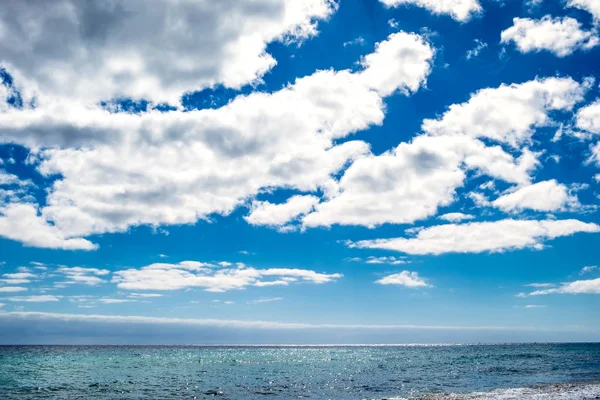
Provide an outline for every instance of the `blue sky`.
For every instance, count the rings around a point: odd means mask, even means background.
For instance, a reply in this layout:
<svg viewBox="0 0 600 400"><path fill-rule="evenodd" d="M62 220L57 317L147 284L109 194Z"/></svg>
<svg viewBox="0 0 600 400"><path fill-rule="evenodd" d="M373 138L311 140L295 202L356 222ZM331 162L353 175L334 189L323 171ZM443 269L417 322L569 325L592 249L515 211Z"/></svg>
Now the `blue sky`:
<svg viewBox="0 0 600 400"><path fill-rule="evenodd" d="M161 2L151 11L139 1L90 3L69 0L42 11L36 3L16 2L0 12L0 276L0 329L2 342L245 343L303 342L437 342L547 340L599 340L600 274L597 246L599 236L600 132L600 10L593 0L552 1L432 0L340 1L241 1L217 8L212 2ZM147 326L164 327L148 337Z"/></svg>

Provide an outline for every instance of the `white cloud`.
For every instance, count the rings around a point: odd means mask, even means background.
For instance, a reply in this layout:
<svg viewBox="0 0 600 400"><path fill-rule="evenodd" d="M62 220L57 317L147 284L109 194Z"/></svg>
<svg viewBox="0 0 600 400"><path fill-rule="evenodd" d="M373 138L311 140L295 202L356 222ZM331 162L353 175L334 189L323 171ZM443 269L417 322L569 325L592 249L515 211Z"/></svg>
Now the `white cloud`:
<svg viewBox="0 0 600 400"><path fill-rule="evenodd" d="M319 198L315 196L305 195L307 196L298 195L290 197L284 204L273 204L267 201L253 201L250 214L244 218L249 224L254 225L282 226L296 218L311 211L315 205L319 202Z"/></svg>
<svg viewBox="0 0 600 400"><path fill-rule="evenodd" d="M7 284L13 285L29 283L32 281L28 279L0 279L0 282Z"/></svg>
<svg viewBox="0 0 600 400"><path fill-rule="evenodd" d="M5 172L7 171L0 170L0 185L14 185L25 186L30 184L30 182L28 181L23 181L19 179L16 175Z"/></svg>
<svg viewBox="0 0 600 400"><path fill-rule="evenodd" d="M590 147L590 156L587 161L589 164L589 162L593 162L598 166L600 166L600 142L599 142Z"/></svg>
<svg viewBox="0 0 600 400"><path fill-rule="evenodd" d="M413 254L430 254L437 255L445 253L466 253L499 252L529 248L538 249L543 247L546 241L559 237L572 235L579 232L600 232L600 226L592 223L586 223L576 220L519 220L508 219L492 222L476 222L461 224L446 224L425 228L418 230L416 236L411 238L398 238L367 240L348 243L349 247L390 250Z"/></svg>
<svg viewBox="0 0 600 400"><path fill-rule="evenodd" d="M555 286L554 284L550 283L531 283L524 286L539 288L546 287L551 287Z"/></svg>
<svg viewBox="0 0 600 400"><path fill-rule="evenodd" d="M45 295L40 295L34 296L36 295L32 296L18 296L6 298L6 300L13 302L59 302L62 297L63 296Z"/></svg>
<svg viewBox="0 0 600 400"><path fill-rule="evenodd" d="M527 309L536 308L546 308L546 305L525 305L524 308L529 308Z"/></svg>
<svg viewBox="0 0 600 400"><path fill-rule="evenodd" d="M435 215L439 207L451 205L455 200L456 189L463 185L466 175L465 169L476 169L495 177L512 182L527 182L533 163L528 152L520 159L516 160L498 146L490 147L477 140L464 135L438 136L421 135L415 138L409 143L402 143L394 149L377 156L369 156L358 159L347 169L337 184L337 193L333 193L330 199L317 205L315 211L303 217L302 222L307 227L339 225L361 225L373 227L386 223L411 223Z"/></svg>
<svg viewBox="0 0 600 400"><path fill-rule="evenodd" d="M585 107L580 108L577 113L576 118L576 124L578 128L595 134L600 134L600 100L596 100L595 102Z"/></svg>
<svg viewBox="0 0 600 400"><path fill-rule="evenodd" d="M419 7L423 7L434 14L446 14L459 21L464 22L468 21L473 15L482 11L482 8L477 0L379 0L389 7L397 7L403 5L414 5Z"/></svg>
<svg viewBox="0 0 600 400"><path fill-rule="evenodd" d="M35 278L36 276L37 275L27 272L20 272L16 273L6 273L2 275L4 278L11 279L24 279Z"/></svg>
<svg viewBox="0 0 600 400"><path fill-rule="evenodd" d="M162 294L154 293L132 293L127 296L134 298L156 298L164 296Z"/></svg>
<svg viewBox="0 0 600 400"><path fill-rule="evenodd" d="M571 195L565 185L559 183L554 180L543 181L527 186L521 187L512 192L503 195L491 202L491 205L506 212L520 211L525 209L529 209L537 211L556 211L565 210L567 206L572 208L577 206L579 203L576 196Z"/></svg>
<svg viewBox="0 0 600 400"><path fill-rule="evenodd" d="M385 107L382 97L398 90L407 93L418 89L429 72L433 50L420 36L399 31L378 45L374 53L361 60L365 68L360 71L319 71L273 93L255 92L247 96L239 96L223 108L188 112L150 112L139 114L111 114L104 110L63 101L41 105L34 109L12 109L0 114L1 140L18 143L36 149L41 162L39 170L42 174L62 176L52 186L40 216L32 205L11 205L7 210L27 216L38 229L16 229L21 215L0 220L0 235L41 247L94 249L94 245L81 237L96 233L125 231L132 226L194 223L215 214L227 215L238 206L264 189L282 187L306 192L315 191L328 183L333 175L350 162L368 152L368 144L361 141L345 141L338 145L335 140L383 121Z"/></svg>
<svg viewBox="0 0 600 400"><path fill-rule="evenodd" d="M354 39L343 43L344 48L345 47L355 45L363 46L366 42L365 39L359 36L360 37L358 37Z"/></svg>
<svg viewBox="0 0 600 400"><path fill-rule="evenodd" d="M81 238L70 238L53 225L48 224L48 220L39 215L35 206L31 204L9 204L3 207L0 206L0 236L23 243L25 246L59 249L74 250L93 250L97 246L85 239Z"/></svg>
<svg viewBox="0 0 600 400"><path fill-rule="evenodd" d="M538 52L544 50L549 51L560 57L564 57L569 55L579 49L587 50L596 46L600 43L597 31L586 31L581 29L581 24L576 20L569 17L558 18L553 18L548 15L538 20L527 18L513 18L513 26L501 32L501 43L505 43L514 42L521 53Z"/></svg>
<svg viewBox="0 0 600 400"><path fill-rule="evenodd" d="M598 269L598 267L594 265L592 266L586 266L581 269L579 275L583 275L594 271Z"/></svg>
<svg viewBox="0 0 600 400"><path fill-rule="evenodd" d="M365 260L365 263L370 264L383 264L396 265L405 264L409 262L405 260L404 259L391 256L384 256L380 257L370 256Z"/></svg>
<svg viewBox="0 0 600 400"><path fill-rule="evenodd" d="M447 213L439 216L438 219L440 219L451 222L461 222L461 221L474 219L474 216L471 215L458 212L453 212L455 213Z"/></svg>
<svg viewBox="0 0 600 400"><path fill-rule="evenodd" d="M469 170L508 182L525 185L530 183L530 173L539 165L538 154L520 146L530 142L536 127L546 126L552 123L548 113L560 110L569 111L581 100L591 84L591 80L580 84L569 78L547 78L491 89L483 89L471 96L468 102L450 106L448 111L436 120L424 120L422 134L378 156L368 155L355 160L337 182L330 182L327 193L328 199L318 204L313 212L302 217L303 227L330 226L335 224L373 227L386 223L412 223L435 215L439 207L451 205L456 199L456 189L463 185ZM511 155L499 145L485 144L480 138L488 139L520 149L520 156Z"/></svg>
<svg viewBox="0 0 600 400"><path fill-rule="evenodd" d="M217 327L273 329L319 329L323 328L344 329L422 329L445 330L465 330L469 331L490 330L511 331L522 330L543 331L543 328L504 326L453 326L396 324L383 325L373 324L326 324L290 323L253 320L194 319L186 318L153 317L141 316L95 315L54 313L38 312L21 312L0 313L0 318L13 318L29 320L51 321L56 320L64 322L99 322L125 324L131 324L135 323L159 325L170 324L176 324Z"/></svg>
<svg viewBox="0 0 600 400"><path fill-rule="evenodd" d="M90 268L78 267L61 267L57 269L57 272L64 274L68 280L65 284L84 284L92 286L100 284L106 281L98 277L106 275L110 273L110 271L105 269Z"/></svg>
<svg viewBox="0 0 600 400"><path fill-rule="evenodd" d="M408 34L404 32L392 33L387 40L377 43L374 52L363 57L361 61L364 71L360 76L366 85L376 90L382 97L386 97L398 91L406 95L419 90L421 86L425 85L427 78L431 71L431 61L434 55L434 50L421 36L414 34Z"/></svg>
<svg viewBox="0 0 600 400"><path fill-rule="evenodd" d="M0 43L0 54L7 69L25 89L26 97L60 96L79 99L90 104L118 97L144 98L158 102L167 101L176 104L183 93L221 84L235 88L257 81L277 63L266 51L267 44L274 41L301 40L317 34L316 21L328 18L337 6L330 0L227 0L216 2L210 0L154 1L150 8L145 0L119 0L108 2L92 2L76 0L66 0L51 3L26 3L17 1L4 4L0 13L3 39Z"/></svg>
<svg viewBox="0 0 600 400"><path fill-rule="evenodd" d="M0 287L0 293L13 293L18 292L27 291L28 289L24 287L19 287L7 286L5 287Z"/></svg>
<svg viewBox="0 0 600 400"><path fill-rule="evenodd" d="M386 276L383 278L376 281L376 283L384 285L398 285L413 288L425 287L429 287L432 285L427 284L425 280L420 277L417 272L411 272L406 270L399 273L394 274Z"/></svg>
<svg viewBox="0 0 600 400"><path fill-rule="evenodd" d="M98 299L98 302L105 304L117 304L126 303L137 302L137 300L128 299L124 299L104 298L100 298L102 299Z"/></svg>
<svg viewBox="0 0 600 400"><path fill-rule="evenodd" d="M560 287L535 291L529 294L531 296L539 295L556 294L600 294L600 278L589 280L578 280L578 281L563 283Z"/></svg>
<svg viewBox="0 0 600 400"><path fill-rule="evenodd" d="M488 44L477 39L474 40L475 44L475 47L467 51L466 55L465 56L468 61L472 58L476 57L486 48L487 48Z"/></svg>
<svg viewBox="0 0 600 400"><path fill-rule="evenodd" d="M553 111L571 111L576 104L582 101L584 95L591 85L592 81L585 81L581 84L569 78L553 78L537 79L520 84L502 85L497 88L488 88L479 90L465 103L451 105L441 118L424 120L423 126L424 132L434 135L462 134L474 137L490 139L516 148L529 142L536 128L550 125L552 121L548 114Z"/></svg>
<svg viewBox="0 0 600 400"><path fill-rule="evenodd" d="M573 7L579 8L587 11L591 13L595 19L600 19L600 3L596 0L568 0L568 6Z"/></svg>
<svg viewBox="0 0 600 400"><path fill-rule="evenodd" d="M255 286L259 287L277 285L288 285L299 280L307 283L320 284L332 282L343 276L337 273L332 274L320 273L309 270L280 268L260 269L244 266L228 268L204 268L191 271L181 264L154 264L138 269L129 269L113 273L113 281L119 288L129 290L174 290L197 287L213 292L221 292Z"/></svg>
<svg viewBox="0 0 600 400"><path fill-rule="evenodd" d="M251 301L248 303L255 304L262 303L266 303L271 302L284 300L284 298L280 297L276 297L274 298L263 298Z"/></svg>

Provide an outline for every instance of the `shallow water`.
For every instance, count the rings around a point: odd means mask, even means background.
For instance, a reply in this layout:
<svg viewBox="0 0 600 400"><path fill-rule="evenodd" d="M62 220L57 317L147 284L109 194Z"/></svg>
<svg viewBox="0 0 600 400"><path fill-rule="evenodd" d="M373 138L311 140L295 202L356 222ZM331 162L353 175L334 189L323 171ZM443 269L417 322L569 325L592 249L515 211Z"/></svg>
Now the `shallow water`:
<svg viewBox="0 0 600 400"><path fill-rule="evenodd" d="M270 397L274 398L355 399L414 398L441 399L445 398L552 399L586 399L600 397L600 386L591 383L600 381L600 344L521 344L513 345L422 346L246 347L142 346L0 346L0 399L110 399L213 398L242 399ZM550 384L564 384L560 386L544 386Z"/></svg>

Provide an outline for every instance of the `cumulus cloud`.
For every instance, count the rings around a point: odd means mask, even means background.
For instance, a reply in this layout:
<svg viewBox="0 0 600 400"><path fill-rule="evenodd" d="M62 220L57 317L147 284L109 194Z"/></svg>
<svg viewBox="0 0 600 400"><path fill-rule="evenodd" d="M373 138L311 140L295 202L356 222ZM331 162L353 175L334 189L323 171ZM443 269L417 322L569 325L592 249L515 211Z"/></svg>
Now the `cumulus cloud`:
<svg viewBox="0 0 600 400"><path fill-rule="evenodd" d="M600 19L600 3L595 0L569 0L567 4L571 7L579 8L587 11L592 14L595 19Z"/></svg>
<svg viewBox="0 0 600 400"><path fill-rule="evenodd" d="M299 195L290 197L284 204L273 204L267 201L253 201L251 208L251 212L248 216L244 217L247 222L254 225L282 226L294 219L311 211L315 205L319 202L319 198L315 196L305 195L306 196Z"/></svg>
<svg viewBox="0 0 600 400"><path fill-rule="evenodd" d="M423 124L423 131L433 135L447 135L453 133L463 134L474 137L485 138L517 148L529 142L537 127L549 126L552 122L549 113L553 111L571 111L575 105L583 100L584 95L591 85L592 81L586 81L579 83L570 78L553 78L537 79L519 84L503 85L497 88L488 88L479 90L465 103L451 105L448 110L439 119L426 119Z"/></svg>
<svg viewBox="0 0 600 400"><path fill-rule="evenodd" d="M27 0L6 2L0 11L0 23L3 39L0 43L0 60L22 86L27 97L35 95L42 100L48 96L69 97L91 104L120 97L142 98L158 102L178 103L181 94L220 84L234 89L257 81L277 63L266 51L267 44L274 41L302 40L317 34L316 22L328 18L336 9L335 3L328 0L227 0L216 2L209 0L155 1L150 8L144 0L95 1L71 0L50 3Z"/></svg>
<svg viewBox="0 0 600 400"><path fill-rule="evenodd" d="M446 221L453 222L461 222L461 221L474 219L474 216L471 215L458 212L454 212L456 213L447 213L439 216L438 218Z"/></svg>
<svg viewBox="0 0 600 400"><path fill-rule="evenodd" d="M33 204L9 204L3 207L0 206L0 236L23 243L25 246L71 250L94 250L97 246L86 239L80 238L71 238L64 234L61 230L54 226L49 224L47 219L39 215L37 209Z"/></svg>
<svg viewBox="0 0 600 400"><path fill-rule="evenodd" d="M535 291L529 294L531 296L541 295L556 294L600 294L600 278L589 280L580 280L561 284L559 287Z"/></svg>
<svg viewBox="0 0 600 400"><path fill-rule="evenodd" d="M106 281L98 277L99 276L109 275L110 271L105 269L90 268L78 267L61 267L57 269L57 272L64 274L68 280L67 282L61 282L64 284L83 284L92 286L100 284Z"/></svg>
<svg viewBox="0 0 600 400"><path fill-rule="evenodd" d="M477 0L379 0L389 7L396 7L406 5L413 5L424 8L434 14L446 14L459 21L464 22L468 21L473 15L482 11L482 8Z"/></svg>
<svg viewBox="0 0 600 400"><path fill-rule="evenodd" d="M151 111L140 114L112 114L98 107L89 107L61 100L31 108L15 109L0 113L1 141L18 143L36 149L40 161L39 170L43 175L61 177L51 187L44 207L38 212L33 205L12 205L5 210L0 235L40 247L94 249L94 245L81 237L96 233L121 232L132 226L194 223L213 214L227 215L238 206L265 188L283 187L306 192L315 191L328 183L333 175L353 160L369 152L368 144L361 141L346 141L339 144L334 141L383 121L384 113L383 97L397 91L407 94L419 89L429 71L434 49L418 35L399 32L392 35L361 61L364 67L361 71L319 71L273 93L255 93L238 97L222 108L187 112L173 111L166 113ZM14 228L21 215L27 216L38 229L24 230Z"/></svg>
<svg viewBox="0 0 600 400"><path fill-rule="evenodd" d="M564 57L569 55L579 49L588 50L598 45L600 41L598 37L598 32L594 31L586 31L581 29L581 24L576 20L569 17L558 18L553 18L548 15L541 19L519 18L513 18L513 26L501 32L501 43L505 43L514 42L521 53L538 52L544 50L549 51L560 57Z"/></svg>
<svg viewBox="0 0 600 400"><path fill-rule="evenodd" d="M503 195L491 202L491 205L506 212L520 211L525 209L529 209L537 211L546 211L546 212L563 210L568 206L572 208L577 206L579 203L576 196L571 195L567 187L554 180L543 181L527 186L522 187Z"/></svg>
<svg viewBox="0 0 600 400"><path fill-rule="evenodd" d="M222 292L230 290L241 289L251 286L261 287L278 285L287 286L292 283L301 282L317 284L332 282L344 276L338 273L329 274L325 273L320 273L310 270L280 268L258 269L241 264L236 267L213 268L208 266L191 269L184 263L175 264L153 264L137 269L130 269L114 272L112 281L121 289L134 290L175 290L187 288L199 287L211 292Z"/></svg>
<svg viewBox="0 0 600 400"><path fill-rule="evenodd" d="M328 194L330 198L316 205L315 210L301 218L305 227L340 225L361 225L373 227L386 223L411 223L435 215L439 207L450 205L455 201L456 189L463 185L469 170L503 181L525 185L530 183L530 174L539 164L536 154L521 146L530 142L536 128L552 124L549 114L554 111L570 111L583 97L592 81L577 82L569 78L547 78L516 84L484 89L472 95L466 103L452 105L440 118L424 120L422 134L380 155L367 155L354 161L339 180L330 184ZM521 151L517 158L503 149L502 144ZM485 144L482 138L499 144Z"/></svg>
<svg viewBox="0 0 600 400"><path fill-rule="evenodd" d="M448 224L419 229L414 237L406 237L348 242L349 246L353 248L383 249L412 254L428 254L437 255L447 253L469 253L498 252L516 250L528 248L539 249L543 247L546 241L565 236L569 236L579 232L595 233L600 231L600 226L593 223L585 223L574 219L562 220L521 220L507 219L493 222L474 222L462 224Z"/></svg>
<svg viewBox="0 0 600 400"><path fill-rule="evenodd" d="M600 134L600 100L596 100L595 102L585 107L579 109L576 115L576 125L579 129L596 134Z"/></svg>
<svg viewBox="0 0 600 400"><path fill-rule="evenodd" d="M399 273L394 274L386 276L383 278L376 281L376 283L384 285L398 285L407 287L411 288L430 287L431 285L427 284L425 280L420 277L417 272L411 272L406 270Z"/></svg>

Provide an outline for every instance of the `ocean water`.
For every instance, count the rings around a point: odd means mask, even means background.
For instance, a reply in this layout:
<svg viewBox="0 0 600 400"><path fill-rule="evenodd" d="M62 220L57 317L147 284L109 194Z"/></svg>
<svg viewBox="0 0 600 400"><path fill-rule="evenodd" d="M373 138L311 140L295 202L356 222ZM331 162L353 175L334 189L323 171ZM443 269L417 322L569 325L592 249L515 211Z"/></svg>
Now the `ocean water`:
<svg viewBox="0 0 600 400"><path fill-rule="evenodd" d="M600 344L511 344L505 345L419 346L342 346L234 347L178 346L0 346L0 399L198 399L211 398L234 399L255 399L268 397L276 399L543 399L600 399Z"/></svg>

